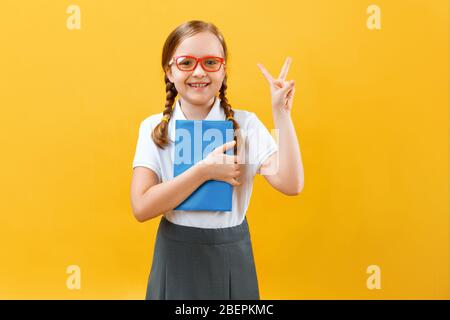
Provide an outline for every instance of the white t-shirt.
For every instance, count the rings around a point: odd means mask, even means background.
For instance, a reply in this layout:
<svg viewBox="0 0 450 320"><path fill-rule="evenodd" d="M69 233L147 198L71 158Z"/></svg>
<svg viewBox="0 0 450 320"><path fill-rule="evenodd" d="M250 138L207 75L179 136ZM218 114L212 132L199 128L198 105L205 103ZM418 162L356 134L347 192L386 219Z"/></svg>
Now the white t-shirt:
<svg viewBox="0 0 450 320"><path fill-rule="evenodd" d="M234 119L238 122L243 137L245 137L244 143L238 144L238 154L242 156L242 150L245 150L245 162L242 167L241 174L238 180L243 184L233 188L232 203L232 211L187 211L173 210L163 213L166 218L173 223L180 225L202 228L224 228L238 225L243 222L250 201L253 185L254 176L258 173L263 162L271 155L278 150L278 146L274 138L269 131L253 112L233 108L234 112ZM158 177L160 182L165 182L173 178L173 171L175 132L175 120L187 120L180 105L180 100L176 99L172 116L169 122L168 132L169 136L169 145L163 150L156 146L151 137L152 130L161 122L163 113L155 114L148 117L141 122L133 164L133 169L138 166L146 167L154 171ZM205 120L226 120L224 109L220 106L220 99L216 96L216 100Z"/></svg>

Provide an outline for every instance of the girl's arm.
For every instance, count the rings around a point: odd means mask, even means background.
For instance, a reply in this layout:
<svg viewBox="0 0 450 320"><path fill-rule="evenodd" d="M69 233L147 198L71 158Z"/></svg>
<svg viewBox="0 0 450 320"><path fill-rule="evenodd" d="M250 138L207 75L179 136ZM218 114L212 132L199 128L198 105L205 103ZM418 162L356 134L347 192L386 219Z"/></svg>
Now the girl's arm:
<svg viewBox="0 0 450 320"><path fill-rule="evenodd" d="M258 62L258 66L268 82L270 87L272 104L272 110L275 128L279 130L279 151L270 156L261 166L260 172L273 187L282 192L288 195L297 195L302 191L304 183L304 173L299 146L295 130L291 116L292 107L295 90L295 85L294 80L286 81L286 77L292 60L288 57L285 62L278 78L276 79Z"/></svg>
<svg viewBox="0 0 450 320"><path fill-rule="evenodd" d="M151 170L144 167L138 167L133 170L133 181L131 191L131 199L134 215L139 222L144 222L174 208L184 200L191 194L201 185L207 180L206 170L203 163L198 163L174 178L163 183L158 183L158 176ZM145 189L142 192L137 191ZM146 187L145 184L150 185Z"/></svg>
<svg viewBox="0 0 450 320"><path fill-rule="evenodd" d="M143 222L158 216L176 207L195 191L199 187L208 180L215 180L224 181L234 186L238 186L242 184L236 180L240 175L240 166L237 162L237 156L224 154L225 151L234 147L235 142L234 140L218 147L214 150L203 160L197 163L181 174L166 182L158 183L158 176L150 169L143 167L137 167L133 170L133 174L131 188L131 202L134 215L139 222Z"/></svg>
<svg viewBox="0 0 450 320"><path fill-rule="evenodd" d="M261 166L261 173L272 186L279 191L287 195L297 195L302 191L304 184L304 172L300 149L291 115L288 111L273 109L273 116L275 128L279 130L279 151L271 155Z"/></svg>

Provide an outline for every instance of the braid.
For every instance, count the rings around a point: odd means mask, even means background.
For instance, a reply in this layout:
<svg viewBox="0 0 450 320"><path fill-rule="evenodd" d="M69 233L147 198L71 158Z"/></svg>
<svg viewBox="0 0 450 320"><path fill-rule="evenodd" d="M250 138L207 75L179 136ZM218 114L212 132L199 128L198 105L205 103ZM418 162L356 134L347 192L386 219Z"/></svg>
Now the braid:
<svg viewBox="0 0 450 320"><path fill-rule="evenodd" d="M178 93L176 89L174 84L168 79L167 75L165 75L166 91L166 100L165 107L163 113L163 117L161 121L154 129L151 136L156 145L162 149L169 143L168 136L168 128L169 124L168 123L172 115L173 111L173 106L175 98Z"/></svg>
<svg viewBox="0 0 450 320"><path fill-rule="evenodd" d="M239 136L238 132L239 126L237 122L234 118L234 112L232 109L231 105L230 105L226 96L227 84L226 85L227 77L226 75L225 77L219 92L220 104L223 109L228 120L232 121L233 123L233 127L235 134L234 141L235 139L236 143L234 147L234 154L237 155Z"/></svg>

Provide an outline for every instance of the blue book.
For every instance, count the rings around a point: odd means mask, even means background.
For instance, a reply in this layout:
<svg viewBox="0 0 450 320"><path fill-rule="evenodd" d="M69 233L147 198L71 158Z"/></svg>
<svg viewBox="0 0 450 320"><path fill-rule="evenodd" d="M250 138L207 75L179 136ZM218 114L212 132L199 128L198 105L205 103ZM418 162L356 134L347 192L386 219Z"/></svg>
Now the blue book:
<svg viewBox="0 0 450 320"><path fill-rule="evenodd" d="M175 137L174 160L173 172L175 177L179 175L204 158L217 147L234 139L233 124L231 121L219 120L176 120L175 125ZM173 210L200 211L232 211L232 196L233 186L227 182L215 180L208 180L198 188L187 198ZM233 147L225 152L233 156L234 153Z"/></svg>

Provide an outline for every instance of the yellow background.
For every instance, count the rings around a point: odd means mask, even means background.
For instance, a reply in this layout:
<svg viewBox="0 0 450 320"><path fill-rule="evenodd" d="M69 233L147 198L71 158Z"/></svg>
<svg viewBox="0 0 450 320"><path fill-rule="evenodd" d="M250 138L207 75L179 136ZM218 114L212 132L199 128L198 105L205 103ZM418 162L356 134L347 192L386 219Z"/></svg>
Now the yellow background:
<svg viewBox="0 0 450 320"><path fill-rule="evenodd" d="M297 81L293 113L305 170L305 188L299 197L288 197L276 192L261 176L257 176L248 215L262 299L387 299L449 299L448 141L449 37L447 0L395 1L330 0L310 1L225 1L214 5L198 2L186 7L186 1L59 1L53 0L27 1L3 0L0 18L1 191L0 218L0 299L144 299L159 218L140 224L133 218L129 197L133 159L140 120L163 110L165 95L160 59L164 40L172 29L186 20L201 19L215 23L224 34L230 51L228 96L233 108L255 111L269 129L273 128L268 85L256 65L259 61L276 76L287 56L294 58L288 77ZM372 2L381 8L382 30L368 30L366 9ZM81 7L81 30L68 30L66 8L73 3ZM66 267L75 264L81 267L81 290L68 290ZM368 290L366 268L373 264L381 267L381 290Z"/></svg>

